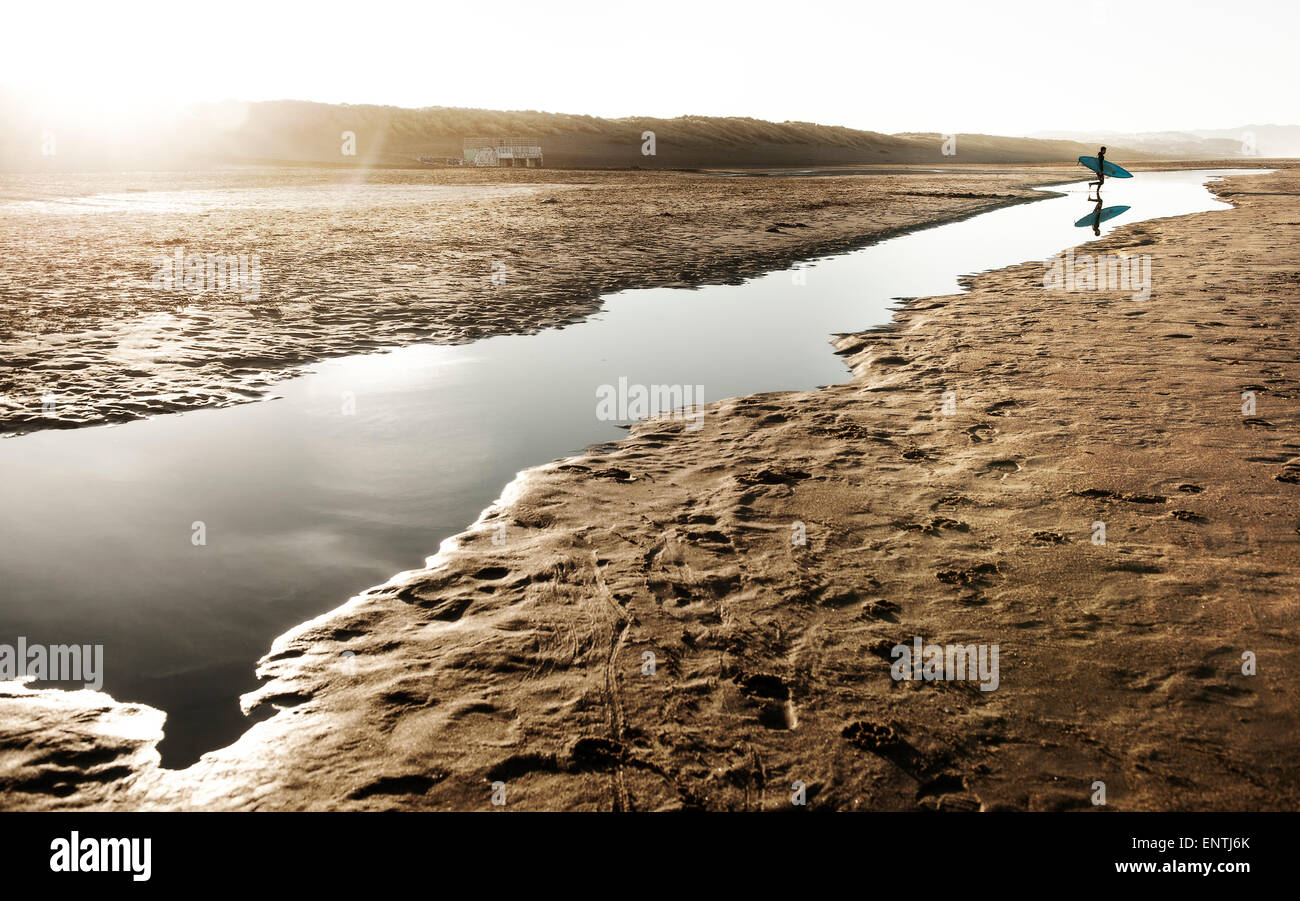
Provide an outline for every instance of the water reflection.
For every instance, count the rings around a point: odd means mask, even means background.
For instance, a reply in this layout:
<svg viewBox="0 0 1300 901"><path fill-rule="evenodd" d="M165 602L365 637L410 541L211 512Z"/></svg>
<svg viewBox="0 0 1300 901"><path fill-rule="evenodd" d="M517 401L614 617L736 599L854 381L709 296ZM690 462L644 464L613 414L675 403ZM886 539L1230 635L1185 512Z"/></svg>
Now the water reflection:
<svg viewBox="0 0 1300 901"><path fill-rule="evenodd" d="M1094 235L1100 236L1101 232L1100 227L1102 223L1114 218L1130 210L1132 206L1126 205L1119 205L1107 207L1103 207L1103 200L1098 189L1096 198L1089 197L1089 200L1096 202L1093 211L1075 222L1075 227L1091 227Z"/></svg>

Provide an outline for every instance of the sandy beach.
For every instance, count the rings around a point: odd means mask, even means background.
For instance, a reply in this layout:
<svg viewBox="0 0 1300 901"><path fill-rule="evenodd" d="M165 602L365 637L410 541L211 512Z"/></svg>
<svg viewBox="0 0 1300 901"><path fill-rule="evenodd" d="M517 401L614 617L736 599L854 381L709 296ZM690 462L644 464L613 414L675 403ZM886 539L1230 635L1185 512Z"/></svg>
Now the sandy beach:
<svg viewBox="0 0 1300 901"><path fill-rule="evenodd" d="M142 173L110 180L109 192L79 201L75 175L57 184L20 175L0 176L0 201L9 201L0 232L0 248L12 262L0 276L0 292L14 301L0 308L0 433L127 421L159 413L233 404L265 396L272 384L316 360L420 342L457 344L494 334L527 333L577 320L598 310L601 296L624 288L732 282L809 257L846 250L922 224L954 219L1036 196L1027 186L1052 181L1052 171L1007 167L944 175L926 173L791 179L771 177L721 178L688 173L455 170L357 173L285 168L194 175L183 192L167 190L175 175ZM189 256L215 254L258 256L258 291L156 289L159 257ZM223 206L224 192L252 189L262 197L255 206ZM102 193L105 178L85 179Z"/></svg>
<svg viewBox="0 0 1300 901"><path fill-rule="evenodd" d="M223 406L266 397L275 383L314 361L420 342L457 344L496 334L528 333L578 320L598 310L601 296L629 287L679 287L733 282L804 259L848 250L921 225L952 220L1040 196L1031 187L1075 177L1079 168L995 166L941 172L893 167L870 179L847 175L796 179L751 174L725 178L686 172L603 172L477 169L349 172L304 168L237 169L189 174L178 192L174 172L60 176L0 175L0 249L11 262L0 274L0 394L0 434L123 422L161 413ZM257 291L218 286L187 290L179 279L166 291L153 284L161 260L181 256L257 256ZM256 206L224 204L227 193L253 189L262 197Z"/></svg>
<svg viewBox="0 0 1300 901"><path fill-rule="evenodd" d="M497 784L524 810L780 809L800 782L812 809L1088 810L1100 781L1114 810L1292 810L1300 800L1296 670L1300 457L1297 424L1297 168L1211 185L1235 209L1125 225L1087 252L1150 255L1154 284L1147 300L1125 291L1047 290L1042 260L972 277L967 294L910 300L888 328L836 338L853 380L813 392L758 395L711 405L699 431L672 420L638 424L626 439L521 474L493 508L431 561L278 638L258 668L264 684L243 705L277 711L230 746L179 772L158 768L161 713L99 694L14 690L0 697L0 792L8 809L486 809ZM251 400L309 361L413 341L460 342L499 332L536 330L591 314L601 295L626 286L722 282L1032 197L1030 186L1062 181L1063 170L1006 167L967 174L858 177L713 179L682 173L507 173L421 174L453 230L438 233L446 266L417 268L422 212L390 207L342 226L309 214L289 223L230 218L228 244L262 252L268 287L254 309L233 298L207 298L176 311L139 305L130 316L87 293L72 322L42 299L38 268L70 253L93 272L105 242L142 265L105 299L147 279L163 209L93 243L51 230L49 258L24 258L0 277L30 292L5 323L4 431L65 427ZM968 683L891 679L891 647L922 641L998 646L1002 672L996 692ZM147 320L185 352L125 369L116 355ZM338 268L338 295L310 301L293 277L306 260ZM505 235L507 279L495 286L484 230ZM290 190L336 174L275 175L270 190ZM54 414L40 412L40 394L65 397ZM389 269L409 273L388 285L365 280ZM358 241L392 256L359 260ZM2 247L23 236L6 222Z"/></svg>

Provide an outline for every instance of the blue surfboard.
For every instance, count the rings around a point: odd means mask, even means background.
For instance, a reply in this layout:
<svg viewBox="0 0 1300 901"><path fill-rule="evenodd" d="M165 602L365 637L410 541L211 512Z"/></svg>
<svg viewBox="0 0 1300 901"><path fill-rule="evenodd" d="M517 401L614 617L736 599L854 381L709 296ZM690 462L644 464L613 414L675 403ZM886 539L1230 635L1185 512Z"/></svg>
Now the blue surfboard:
<svg viewBox="0 0 1300 901"><path fill-rule="evenodd" d="M1074 223L1076 227L1086 227L1110 220L1129 210L1132 207L1125 205L1102 208L1099 219L1095 212L1080 219Z"/></svg>
<svg viewBox="0 0 1300 901"><path fill-rule="evenodd" d="M1107 160L1104 164L1104 172L1107 177L1120 178L1132 178L1132 174L1123 168ZM1078 162L1096 173L1098 172L1099 159L1094 156L1079 156Z"/></svg>

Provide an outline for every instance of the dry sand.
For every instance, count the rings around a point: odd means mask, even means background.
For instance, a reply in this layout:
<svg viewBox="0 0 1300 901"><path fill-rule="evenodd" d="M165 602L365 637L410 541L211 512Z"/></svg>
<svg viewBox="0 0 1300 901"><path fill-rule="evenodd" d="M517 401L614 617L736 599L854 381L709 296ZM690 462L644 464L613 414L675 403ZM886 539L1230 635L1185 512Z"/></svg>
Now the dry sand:
<svg viewBox="0 0 1300 901"><path fill-rule="evenodd" d="M264 687L244 702L280 708L237 742L179 773L156 768L157 713L85 694L12 693L0 699L0 760L6 807L486 809L498 781L512 809L784 809L795 781L804 782L812 809L1088 809L1098 780L1112 809L1294 809L1300 801L1297 507L1300 478L1296 299L1300 289L1300 168L1214 185L1237 208L1123 227L1089 249L1151 254L1156 282L1151 298L1043 290L1041 261L974 277L969 294L912 301L889 329L839 339L856 372L850 383L812 392L761 395L711 406L700 432L670 421L640 424L626 440L526 473L426 570L407 573L279 639L261 665ZM887 649L919 635L931 642L999 644L1001 685L987 693L967 683L893 681ZM781 209L781 186L742 185L759 210L727 236L756 266L785 252L756 227L768 219L804 221L827 233L857 190L832 212ZM639 241L665 257L687 251L680 279L693 280L716 250L685 233L629 230L616 270L632 266ZM608 291L610 276L575 262L571 278ZM1257 655L1258 675L1242 675L1244 651ZM793 523L806 524L807 545L791 544ZM1106 545L1091 543L1096 521L1106 523ZM1256 393L1257 412L1242 415L1245 391ZM1017 193L1011 182L980 193ZM922 193L915 203L952 205Z"/></svg>

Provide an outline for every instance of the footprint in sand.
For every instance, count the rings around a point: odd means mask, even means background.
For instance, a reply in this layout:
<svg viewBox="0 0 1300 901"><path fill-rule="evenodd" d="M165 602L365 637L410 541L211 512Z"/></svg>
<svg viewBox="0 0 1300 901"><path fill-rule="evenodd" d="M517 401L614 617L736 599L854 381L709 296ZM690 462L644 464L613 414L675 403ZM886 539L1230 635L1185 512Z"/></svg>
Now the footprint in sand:
<svg viewBox="0 0 1300 901"><path fill-rule="evenodd" d="M791 730L797 727L797 717L790 689L784 679L774 674L761 673L741 673L735 679L742 693L760 706L758 717L760 723L769 729Z"/></svg>
<svg viewBox="0 0 1300 901"><path fill-rule="evenodd" d="M936 577L939 581L960 586L971 586L988 584L989 577L1000 575L1001 571L997 563L984 562L962 569L951 569L941 570L936 573Z"/></svg>

